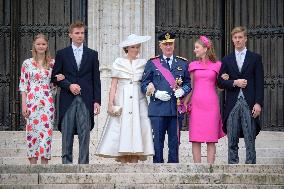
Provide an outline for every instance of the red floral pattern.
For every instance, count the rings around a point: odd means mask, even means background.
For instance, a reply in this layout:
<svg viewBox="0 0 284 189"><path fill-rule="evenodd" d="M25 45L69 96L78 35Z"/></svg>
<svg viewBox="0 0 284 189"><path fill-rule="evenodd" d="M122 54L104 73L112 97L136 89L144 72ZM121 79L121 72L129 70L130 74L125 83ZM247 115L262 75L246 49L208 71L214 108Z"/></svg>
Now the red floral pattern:
<svg viewBox="0 0 284 189"><path fill-rule="evenodd" d="M28 59L23 62L21 70L21 75L20 79L19 90L27 93L27 106L31 113L30 116L26 119L27 123L26 127L27 153L27 157L44 157L50 160L51 156L51 146L52 136L54 121L54 100L51 91L52 85L50 82L51 73L52 69L42 69L38 68L37 63L32 59ZM55 60L51 60L51 68L52 66Z"/></svg>

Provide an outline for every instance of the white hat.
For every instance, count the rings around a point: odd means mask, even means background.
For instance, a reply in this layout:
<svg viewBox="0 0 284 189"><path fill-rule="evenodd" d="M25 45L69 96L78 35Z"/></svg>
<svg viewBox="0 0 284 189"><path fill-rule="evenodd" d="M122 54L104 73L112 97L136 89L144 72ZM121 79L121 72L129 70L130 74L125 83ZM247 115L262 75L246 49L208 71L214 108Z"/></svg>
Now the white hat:
<svg viewBox="0 0 284 189"><path fill-rule="evenodd" d="M141 36L133 34L129 35L126 39L126 40L123 41L118 45L123 48L124 47L132 46L133 45L142 43L147 41L151 39L151 36Z"/></svg>

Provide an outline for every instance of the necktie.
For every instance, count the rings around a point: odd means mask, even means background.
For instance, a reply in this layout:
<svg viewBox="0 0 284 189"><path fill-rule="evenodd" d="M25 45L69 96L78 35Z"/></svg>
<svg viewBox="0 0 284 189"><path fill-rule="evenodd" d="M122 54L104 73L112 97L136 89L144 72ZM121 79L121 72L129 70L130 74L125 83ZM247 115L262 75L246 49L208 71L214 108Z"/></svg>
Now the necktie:
<svg viewBox="0 0 284 189"><path fill-rule="evenodd" d="M242 66L243 65L242 56L243 53L238 53L236 59L239 71L241 72Z"/></svg>
<svg viewBox="0 0 284 189"><path fill-rule="evenodd" d="M170 59L170 58L166 58L166 62L169 70L171 67L169 63Z"/></svg>
<svg viewBox="0 0 284 189"><path fill-rule="evenodd" d="M77 64L78 70L80 68L81 58L80 53L81 49L80 48L76 48L78 49L75 49L74 53L76 62Z"/></svg>
<svg viewBox="0 0 284 189"><path fill-rule="evenodd" d="M237 65L239 70L240 73L243 65L243 57L244 53L242 51L240 54L239 52L236 56ZM241 88L238 96L239 99L240 97L244 98L244 96L242 90Z"/></svg>

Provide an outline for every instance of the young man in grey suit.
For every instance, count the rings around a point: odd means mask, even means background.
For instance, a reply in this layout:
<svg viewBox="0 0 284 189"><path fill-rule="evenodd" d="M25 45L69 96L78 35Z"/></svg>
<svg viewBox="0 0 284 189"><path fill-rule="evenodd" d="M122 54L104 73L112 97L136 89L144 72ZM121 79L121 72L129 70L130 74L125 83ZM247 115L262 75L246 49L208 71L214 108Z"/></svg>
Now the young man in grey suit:
<svg viewBox="0 0 284 189"><path fill-rule="evenodd" d="M72 154L74 135L78 133L79 145L79 155L78 164L89 164L89 154L90 132L94 125L94 116L100 113L101 94L101 87L99 67L98 52L95 51L83 45L85 31L85 27L84 23L78 21L71 24L69 28L69 36L72 40L72 45L56 52L55 64L52 73L52 81L61 87L59 103L59 123L58 127L62 134L62 164L73 164L73 154ZM65 79L61 81L57 81L55 76L60 73L64 75Z"/></svg>
<svg viewBox="0 0 284 189"><path fill-rule="evenodd" d="M238 148L239 138L244 137L246 148L246 164L256 164L255 138L260 130L260 122L259 117L262 109L264 96L264 74L261 56L246 49L247 36L247 32L246 28L240 26L234 28L231 33L233 43L235 47L235 51L223 58L221 67L218 78L218 83L219 87L225 89L225 95L223 125L224 132L227 133L228 139L228 164L235 164L239 163ZM228 80L225 80L221 77L223 73L228 75Z"/></svg>

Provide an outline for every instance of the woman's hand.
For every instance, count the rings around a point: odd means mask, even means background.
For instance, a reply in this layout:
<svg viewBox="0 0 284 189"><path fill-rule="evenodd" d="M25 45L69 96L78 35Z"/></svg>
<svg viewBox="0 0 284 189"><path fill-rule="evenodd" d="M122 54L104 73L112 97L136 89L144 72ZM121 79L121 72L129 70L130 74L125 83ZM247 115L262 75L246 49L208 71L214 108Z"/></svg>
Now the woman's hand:
<svg viewBox="0 0 284 189"><path fill-rule="evenodd" d="M113 115L113 106L114 105L110 104L109 103L107 112L109 115Z"/></svg>
<svg viewBox="0 0 284 189"><path fill-rule="evenodd" d="M65 76L62 74L58 74L54 76L57 78L57 81L61 81L65 79Z"/></svg>
<svg viewBox="0 0 284 189"><path fill-rule="evenodd" d="M155 91L155 88L152 82L150 82L147 87L146 95L149 96L153 96Z"/></svg>
<svg viewBox="0 0 284 189"><path fill-rule="evenodd" d="M30 114L30 112L27 107L25 103L23 106L22 104L22 115L26 118L28 118Z"/></svg>
<svg viewBox="0 0 284 189"><path fill-rule="evenodd" d="M187 112L188 106L190 100L190 96L188 94L184 99L183 104L186 109L186 113Z"/></svg>
<svg viewBox="0 0 284 189"><path fill-rule="evenodd" d="M186 108L187 106L187 105L189 102L189 98L186 98L183 103Z"/></svg>
<svg viewBox="0 0 284 189"><path fill-rule="evenodd" d="M224 80L229 80L229 75L225 73L221 75L221 78Z"/></svg>

